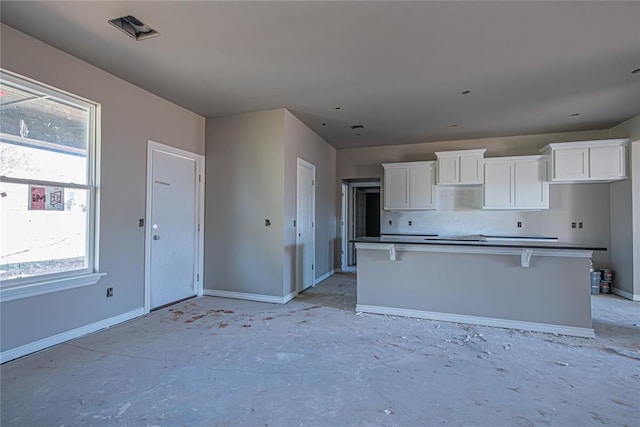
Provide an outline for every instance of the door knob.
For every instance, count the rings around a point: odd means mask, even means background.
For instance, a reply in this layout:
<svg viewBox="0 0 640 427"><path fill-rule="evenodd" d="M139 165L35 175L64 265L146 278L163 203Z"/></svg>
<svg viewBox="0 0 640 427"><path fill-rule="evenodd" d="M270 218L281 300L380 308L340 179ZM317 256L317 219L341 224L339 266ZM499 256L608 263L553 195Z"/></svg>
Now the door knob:
<svg viewBox="0 0 640 427"><path fill-rule="evenodd" d="M153 240L160 240L160 236L158 235L154 235L153 238Z"/></svg>

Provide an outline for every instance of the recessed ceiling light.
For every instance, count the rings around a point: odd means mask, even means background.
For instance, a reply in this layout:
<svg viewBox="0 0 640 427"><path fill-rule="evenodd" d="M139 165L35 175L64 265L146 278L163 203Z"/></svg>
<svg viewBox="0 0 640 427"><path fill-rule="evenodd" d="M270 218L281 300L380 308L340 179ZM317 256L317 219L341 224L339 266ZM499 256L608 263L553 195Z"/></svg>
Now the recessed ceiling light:
<svg viewBox="0 0 640 427"><path fill-rule="evenodd" d="M469 90L465 90L461 92L461 94L466 95L472 92Z"/></svg>
<svg viewBox="0 0 640 427"><path fill-rule="evenodd" d="M326 126L328 124L326 123L322 123L322 126Z"/></svg>
<svg viewBox="0 0 640 427"><path fill-rule="evenodd" d="M352 124L351 129L363 129L364 127L363 125L359 124L357 125L353 125Z"/></svg>
<svg viewBox="0 0 640 427"><path fill-rule="evenodd" d="M337 106L336 105L335 110L342 110L342 107L341 106Z"/></svg>
<svg viewBox="0 0 640 427"><path fill-rule="evenodd" d="M452 124L451 127L456 127L459 125L455 124Z"/></svg>
<svg viewBox="0 0 640 427"><path fill-rule="evenodd" d="M633 74L639 74L640 72L640 68L638 68L634 70L630 73Z"/></svg>
<svg viewBox="0 0 640 427"><path fill-rule="evenodd" d="M580 115L582 113L572 113L571 115L572 117L576 117Z"/></svg>
<svg viewBox="0 0 640 427"><path fill-rule="evenodd" d="M356 133L356 136L361 136L361 134L360 133Z"/></svg>
<svg viewBox="0 0 640 427"><path fill-rule="evenodd" d="M152 37L159 36L158 32L131 15L126 16L110 20L108 22L132 38L138 41L144 40Z"/></svg>

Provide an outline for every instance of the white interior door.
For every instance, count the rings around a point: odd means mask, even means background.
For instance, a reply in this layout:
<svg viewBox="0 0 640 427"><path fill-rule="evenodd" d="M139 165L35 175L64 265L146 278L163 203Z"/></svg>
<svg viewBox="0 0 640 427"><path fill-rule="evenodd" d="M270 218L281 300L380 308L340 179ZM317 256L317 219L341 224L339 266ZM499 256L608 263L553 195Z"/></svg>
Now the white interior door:
<svg viewBox="0 0 640 427"><path fill-rule="evenodd" d="M346 271L348 266L347 261L347 246L348 240L347 225L348 221L347 218L347 214L348 210L347 205L348 198L347 197L348 191L348 187L346 183L342 183L341 224L341 270Z"/></svg>
<svg viewBox="0 0 640 427"><path fill-rule="evenodd" d="M313 285L315 276L314 270L315 256L315 235L314 231L315 213L315 165L298 158L297 171L297 212L296 227L297 235L296 240L297 286L297 290L301 291Z"/></svg>
<svg viewBox="0 0 640 427"><path fill-rule="evenodd" d="M148 267L147 271L148 281L149 308L153 309L182 299L197 295L200 288L199 253L200 249L199 228L199 191L200 173L199 156L168 147L150 143L149 150L150 170L149 185L147 225L148 229Z"/></svg>

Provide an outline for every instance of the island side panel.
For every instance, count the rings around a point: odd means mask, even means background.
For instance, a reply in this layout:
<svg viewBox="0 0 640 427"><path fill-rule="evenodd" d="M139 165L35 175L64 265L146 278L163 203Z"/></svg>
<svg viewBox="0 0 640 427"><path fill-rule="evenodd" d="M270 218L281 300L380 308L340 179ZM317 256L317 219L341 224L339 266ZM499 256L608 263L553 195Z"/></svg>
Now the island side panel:
<svg viewBox="0 0 640 427"><path fill-rule="evenodd" d="M592 329L589 271L589 259L585 257L565 257L560 250L557 256L532 256L529 267L521 267L519 255L511 255L426 252L406 250L397 250L395 261L389 260L389 251L382 249L358 249L357 305L384 307L471 316Z"/></svg>

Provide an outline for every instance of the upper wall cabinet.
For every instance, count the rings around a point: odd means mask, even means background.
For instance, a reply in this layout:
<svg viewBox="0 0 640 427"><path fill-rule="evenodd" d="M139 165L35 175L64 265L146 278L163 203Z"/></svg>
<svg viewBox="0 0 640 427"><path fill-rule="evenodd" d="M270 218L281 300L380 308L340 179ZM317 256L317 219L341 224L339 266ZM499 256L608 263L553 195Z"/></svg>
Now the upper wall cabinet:
<svg viewBox="0 0 640 427"><path fill-rule="evenodd" d="M434 185L435 179L435 161L428 161L424 162L384 163L384 210L427 210L436 208Z"/></svg>
<svg viewBox="0 0 640 427"><path fill-rule="evenodd" d="M476 150L462 150L456 151L436 152L438 167L438 185L452 185L479 184L483 184L483 157L486 149L478 149Z"/></svg>
<svg viewBox="0 0 640 427"><path fill-rule="evenodd" d="M629 139L610 139L605 140L553 143L547 145L540 150L541 153L550 155L551 163L549 178L551 182L609 182L626 179L626 146Z"/></svg>
<svg viewBox="0 0 640 427"><path fill-rule="evenodd" d="M549 209L549 197L547 177L547 169L548 161L547 156L519 156L515 157L488 158L484 160L484 209Z"/></svg>

